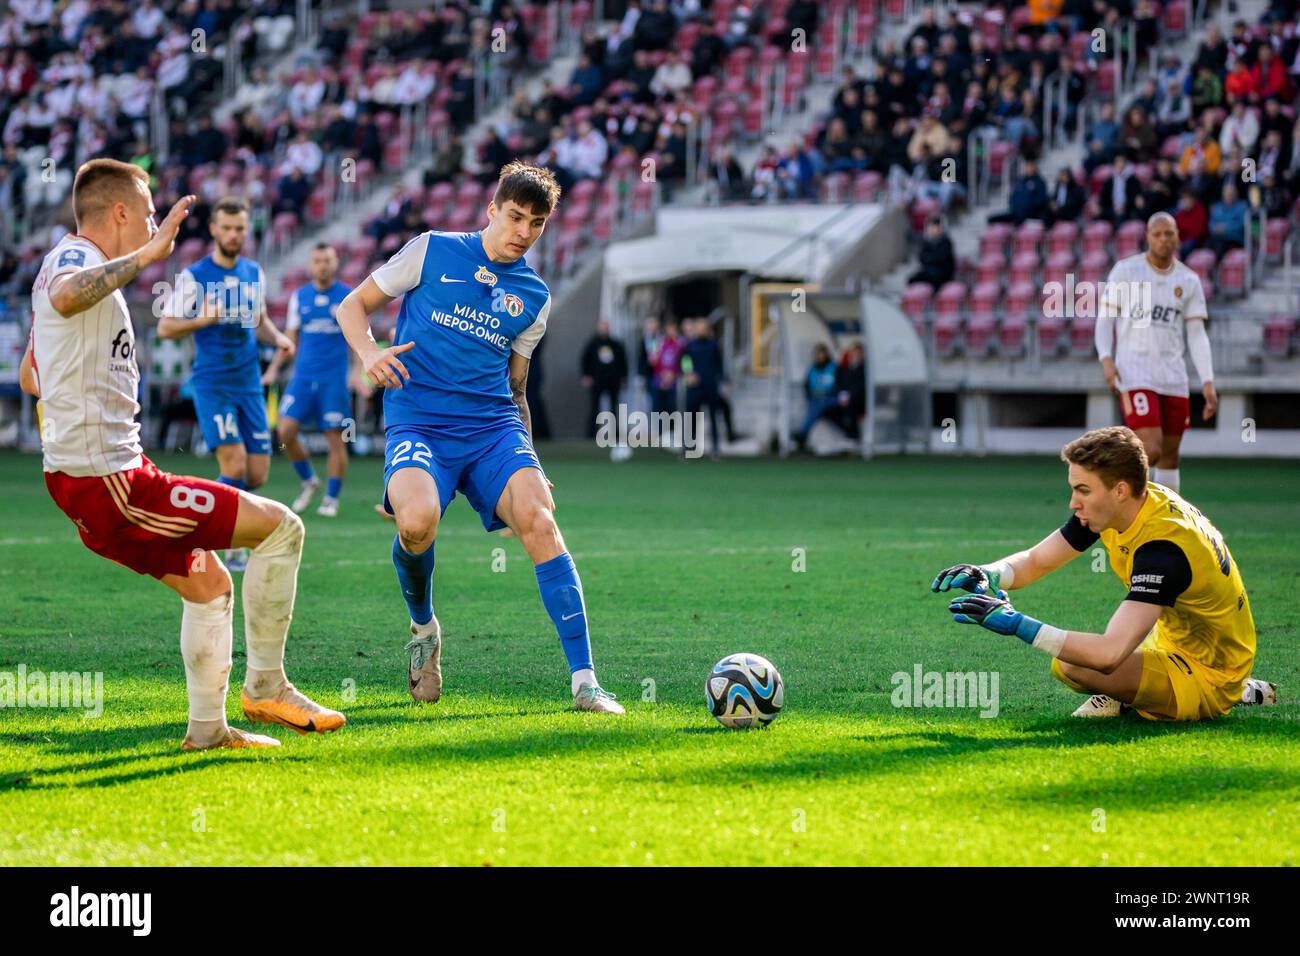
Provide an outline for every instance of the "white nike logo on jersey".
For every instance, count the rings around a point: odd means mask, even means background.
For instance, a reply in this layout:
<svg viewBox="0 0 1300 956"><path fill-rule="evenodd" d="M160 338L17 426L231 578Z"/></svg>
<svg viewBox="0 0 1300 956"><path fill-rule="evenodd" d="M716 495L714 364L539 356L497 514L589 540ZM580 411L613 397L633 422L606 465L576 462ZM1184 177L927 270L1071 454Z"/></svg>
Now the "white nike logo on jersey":
<svg viewBox="0 0 1300 956"><path fill-rule="evenodd" d="M448 278L444 273L441 277L441 282L446 283L460 282L462 283L468 281L461 279L456 279Z"/></svg>

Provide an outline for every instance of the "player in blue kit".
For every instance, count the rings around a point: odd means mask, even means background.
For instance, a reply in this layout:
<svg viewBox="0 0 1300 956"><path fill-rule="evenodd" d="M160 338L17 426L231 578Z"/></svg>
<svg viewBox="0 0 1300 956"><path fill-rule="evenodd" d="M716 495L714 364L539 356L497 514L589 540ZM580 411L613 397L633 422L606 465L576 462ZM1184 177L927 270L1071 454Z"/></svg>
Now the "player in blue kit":
<svg viewBox="0 0 1300 956"><path fill-rule="evenodd" d="M348 463L344 429L351 423L352 401L349 385L350 351L335 318L338 307L351 289L337 280L338 256L332 245L324 242L315 245L308 264L312 282L295 291L290 297L285 330L297 348L294 373L279 406L278 437L303 485L291 508L298 514L307 509L320 485L299 435L300 427L318 425L325 433L328 445L326 493L316 514L333 518L338 512L338 500ZM283 353L278 353L262 377L265 385L277 380Z"/></svg>
<svg viewBox="0 0 1300 956"><path fill-rule="evenodd" d="M440 518L457 492L463 493L489 532L509 527L533 561L542 601L556 628L569 665L575 710L622 714L625 709L599 685L594 671L582 585L553 516L555 505L533 446L525 389L531 353L544 332L551 304L549 289L522 257L541 234L559 199L560 189L549 170L515 161L503 167L494 198L487 206L488 227L477 233L426 232L414 238L348 296L338 311L337 320L372 384L386 389L385 506L396 518L393 560L410 615L408 684L414 699L433 702L441 695L441 629L432 607L434 543ZM368 316L403 295L393 346L380 350L369 327Z"/></svg>
<svg viewBox="0 0 1300 956"><path fill-rule="evenodd" d="M220 473L219 481L242 490L253 490L265 483L269 470L271 439L261 381L258 341L274 344L286 357L294 353L293 343L271 323L266 313L264 272L258 262L240 256L248 230L248 207L242 199L224 198L215 205L210 230L214 243L210 254L181 273L156 327L160 338L178 339L194 334L195 352L191 380L195 410L206 444L215 451ZM230 570L242 570L240 556L229 555Z"/></svg>

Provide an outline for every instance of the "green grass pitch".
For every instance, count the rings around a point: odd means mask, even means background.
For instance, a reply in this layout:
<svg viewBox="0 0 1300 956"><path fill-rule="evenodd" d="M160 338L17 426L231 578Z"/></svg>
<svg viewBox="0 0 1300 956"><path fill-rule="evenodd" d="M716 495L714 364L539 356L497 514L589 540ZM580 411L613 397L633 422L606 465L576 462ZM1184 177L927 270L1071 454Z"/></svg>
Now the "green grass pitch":
<svg viewBox="0 0 1300 956"><path fill-rule="evenodd" d="M88 553L44 490L38 457L1 454L0 671L103 671L105 707L98 719L55 709L0 709L0 865L77 864L143 865L899 864L1232 865L1300 863L1300 730L1296 534L1300 516L1293 462L1185 462L1184 491L1223 531L1250 589L1261 641L1255 672L1280 684L1280 706L1236 711L1213 725L1160 726L1138 719L1071 721L1078 697L1049 677L1047 659L1012 639L954 624L928 585L936 570L961 560L986 561L1036 541L1067 516L1064 466L1051 459L684 462L651 452L614 465L602 454L543 449L563 531L583 577L599 674L630 710L624 719L570 712L565 660L540 602L531 567L518 542L484 534L464 500L453 504L439 533L435 603L445 630L445 698L435 706L413 704L405 688L405 614L389 559L392 528L371 513L381 467L375 459L355 461L337 520L306 516L308 534L286 664L297 685L350 718L345 730L324 738L275 729L286 745L277 752L180 753L185 715L178 600L155 583ZM716 659L742 649L770 657L786 679L786 711L764 731L727 732L704 709L704 678ZM1018 607L1061 626L1101 630L1123 589L1088 556L1017 596ZM999 711L892 707L892 674L922 670L998 673ZM268 494L288 501L297 484L284 459L276 459ZM158 464L181 473L213 473L212 460L169 455ZM243 678L242 619L236 604L234 684ZM228 716L246 727L233 691Z"/></svg>

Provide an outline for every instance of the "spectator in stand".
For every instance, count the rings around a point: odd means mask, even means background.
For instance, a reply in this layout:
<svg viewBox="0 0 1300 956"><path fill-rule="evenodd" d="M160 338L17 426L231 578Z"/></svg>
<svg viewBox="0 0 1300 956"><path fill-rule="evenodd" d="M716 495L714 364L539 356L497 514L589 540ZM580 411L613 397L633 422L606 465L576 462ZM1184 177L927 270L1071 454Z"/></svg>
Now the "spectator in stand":
<svg viewBox="0 0 1300 956"><path fill-rule="evenodd" d="M1228 55L1228 47L1218 23L1211 20L1206 29L1205 34L1199 45L1194 63L1197 73L1204 69L1216 75L1221 74L1226 70Z"/></svg>
<svg viewBox="0 0 1300 956"><path fill-rule="evenodd" d="M423 185L428 188L442 182L450 182L464 170L464 145L459 135L451 133L444 145L440 147L434 157L432 165L423 178Z"/></svg>
<svg viewBox="0 0 1300 956"><path fill-rule="evenodd" d="M1174 215L1181 243L1179 257L1185 260L1190 252L1199 247L1208 233L1208 215L1205 207L1191 189L1184 189L1180 196L1178 207Z"/></svg>
<svg viewBox="0 0 1300 956"><path fill-rule="evenodd" d="M679 334L679 325L671 319L665 325L664 334L650 360L654 373L651 394L653 412L674 412L678 410L677 389L680 372L681 359L684 343Z"/></svg>
<svg viewBox="0 0 1300 956"><path fill-rule="evenodd" d="M1064 77L1066 99L1064 120L1067 131L1072 134L1078 127L1078 120L1080 108L1088 92L1087 82L1082 74L1075 69L1075 60L1067 53L1062 53L1059 58L1055 76ZM1056 100L1052 99L1053 121L1056 116ZM978 124L972 121L972 127Z"/></svg>
<svg viewBox="0 0 1300 956"><path fill-rule="evenodd" d="M927 221L925 232L920 244L919 255L920 268L908 278L908 283L929 283L936 291L946 283L952 281L956 272L956 260L952 242L945 229L941 217L932 215Z"/></svg>
<svg viewBox="0 0 1300 956"><path fill-rule="evenodd" d="M1294 97L1294 91L1284 63L1276 55L1272 46L1265 43L1260 46L1257 56L1257 61L1251 71L1252 84L1257 98L1277 97L1286 102L1290 102Z"/></svg>
<svg viewBox="0 0 1300 956"><path fill-rule="evenodd" d="M860 437L860 423L866 412L866 390L865 353L861 343L854 343L849 349L836 372L837 403L839 414L839 424L848 437L855 439Z"/></svg>
<svg viewBox="0 0 1300 956"><path fill-rule="evenodd" d="M572 147L570 171L576 179L601 178L608 155L608 144L603 135L596 131L591 121L583 118L578 124L577 131Z"/></svg>
<svg viewBox="0 0 1300 956"><path fill-rule="evenodd" d="M1118 226L1125 221L1139 216L1138 200L1142 193L1142 185L1124 152L1120 152L1115 158L1110 178L1103 183L1099 195L1100 217Z"/></svg>
<svg viewBox="0 0 1300 956"><path fill-rule="evenodd" d="M819 343L814 349L813 358L805 377L804 388L807 401L807 413L795 437L799 449L803 450L806 446L808 435L819 420L838 409L838 392L836 378L837 369L829 347Z"/></svg>
<svg viewBox="0 0 1300 956"><path fill-rule="evenodd" d="M1271 132L1279 133L1281 154L1278 168L1280 172L1289 166L1290 162L1292 146L1292 122L1282 111L1282 104L1275 98L1270 98L1264 102L1264 112L1260 119L1260 128L1261 136L1266 137Z"/></svg>
<svg viewBox="0 0 1300 956"><path fill-rule="evenodd" d="M1239 100L1252 101L1259 96L1258 78L1244 58L1239 58L1223 83L1224 92L1228 100L1233 101Z"/></svg>
<svg viewBox="0 0 1300 956"><path fill-rule="evenodd" d="M854 145L861 153L865 160L865 168L884 174L888 172L887 165L883 162L889 141L889 134L879 126L878 113L865 109L861 115L861 127L854 141Z"/></svg>
<svg viewBox="0 0 1300 956"><path fill-rule="evenodd" d="M655 103L655 94L651 87L656 74L648 53L644 50L637 50L634 54L632 67L623 78L626 83L630 84L633 90L633 100L637 103L649 105Z"/></svg>
<svg viewBox="0 0 1300 956"><path fill-rule="evenodd" d="M589 55L584 53L580 56L578 64L570 78L570 91L571 101L578 106L590 105L597 99L606 84L603 69L594 63Z"/></svg>
<svg viewBox="0 0 1300 956"><path fill-rule="evenodd" d="M1058 178L1052 189L1048 204L1047 224L1063 221L1076 221L1082 216L1088 197L1086 189L1076 181L1070 169L1062 168L1058 173Z"/></svg>
<svg viewBox="0 0 1300 956"><path fill-rule="evenodd" d="M1166 157L1162 157L1157 160L1155 169L1149 182L1145 185L1142 204L1143 214L1142 218L1146 218L1158 211L1173 212L1177 206L1179 196L1183 187L1183 182L1173 167L1172 160Z"/></svg>
<svg viewBox="0 0 1300 956"><path fill-rule="evenodd" d="M1126 151L1130 160L1136 163L1145 163L1154 159L1159 146L1156 132L1150 120L1147 110L1139 105L1133 105L1126 113L1120 136L1121 148Z"/></svg>
<svg viewBox="0 0 1300 956"><path fill-rule="evenodd" d="M609 321L602 319L597 322L595 332L585 345L581 357L582 384L589 391L590 403L587 438L594 439L597 433L597 417L601 409L602 399L608 398L609 411L617 414L619 395L627 380L628 366L625 349L621 343L611 337Z"/></svg>
<svg viewBox="0 0 1300 956"><path fill-rule="evenodd" d="M685 401L687 415L696 415L706 406L709 414L712 458L720 458L721 431L718 418L723 411L723 390L726 386L726 376L721 349L712 334L712 328L707 318L701 317L689 322L681 364L686 386ZM725 413L720 416L728 434L728 441L735 440L731 430L730 415Z"/></svg>
<svg viewBox="0 0 1300 956"><path fill-rule="evenodd" d="M820 151L828 173L845 172L864 169L866 165L866 156L850 137L842 117L834 117L823 132Z"/></svg>
<svg viewBox="0 0 1300 956"><path fill-rule="evenodd" d="M299 130L295 135L293 140L286 149L286 167L295 167L301 170L306 177L313 178L321 169L324 162L324 156L319 146L310 137L308 132L305 128Z"/></svg>
<svg viewBox="0 0 1300 956"><path fill-rule="evenodd" d="M228 144L223 134L214 128L211 115L206 113L199 116L194 132L189 136L183 161L188 166L192 167L219 162L225 153Z"/></svg>
<svg viewBox="0 0 1300 956"><path fill-rule="evenodd" d="M822 171L824 165L820 156L815 150L804 149L801 142L797 141L790 144L779 156L777 168L777 181L781 195L786 198L813 200L817 199L817 178Z"/></svg>
<svg viewBox="0 0 1300 956"><path fill-rule="evenodd" d="M1115 104L1109 100L1102 104L1099 117L1093 122L1087 133L1088 152L1083 164L1089 176L1099 166L1109 163L1114 157L1119 144L1120 127L1115 120Z"/></svg>
<svg viewBox="0 0 1300 956"><path fill-rule="evenodd" d="M360 111L357 116L356 131L354 140L357 152L357 158L368 160L375 165L376 169L383 169L383 151L378 128L374 122L372 114L368 111Z"/></svg>
<svg viewBox="0 0 1300 956"><path fill-rule="evenodd" d="M1247 224L1248 204L1240 198L1235 184L1230 181L1223 185L1221 201L1214 204L1210 210L1209 227L1209 245L1220 259L1227 250L1243 247L1245 242L1245 231Z"/></svg>
<svg viewBox="0 0 1300 956"><path fill-rule="evenodd" d="M1268 174L1277 174L1284 166L1282 152L1281 134L1276 130L1271 130L1265 136L1257 158L1257 174L1261 179Z"/></svg>
<svg viewBox="0 0 1300 956"><path fill-rule="evenodd" d="M1290 202L1287 193L1278 183L1277 175L1272 168L1262 173L1260 184L1250 184L1248 191L1249 204L1252 210L1261 211L1269 218L1284 218L1289 214Z"/></svg>
<svg viewBox="0 0 1300 956"><path fill-rule="evenodd" d="M709 75L722 64L727 52L726 44L717 34L712 20L705 20L701 25L701 30L691 51L691 67L694 80Z"/></svg>
<svg viewBox="0 0 1300 956"><path fill-rule="evenodd" d="M922 116L907 146L907 156L912 165L923 159L922 146L928 147L931 156L938 155L946 151L950 133L939 121L935 112L927 110Z"/></svg>
<svg viewBox="0 0 1300 956"><path fill-rule="evenodd" d="M643 386L646 390L646 397L652 409L656 406L653 358L656 355L663 336L658 317L651 315L643 321L642 334L638 337L637 362L637 373Z"/></svg>
<svg viewBox="0 0 1300 956"><path fill-rule="evenodd" d="M672 13L668 8L667 0L651 0L648 8L643 5L640 17L637 19L632 35L636 49L652 51L665 50L669 48L677 31L677 23Z"/></svg>
<svg viewBox="0 0 1300 956"><path fill-rule="evenodd" d="M1193 112L1199 114L1210 108L1221 106L1225 101L1225 87L1220 75L1207 66L1198 67L1197 75L1192 87L1190 100Z"/></svg>
<svg viewBox="0 0 1300 956"><path fill-rule="evenodd" d="M1213 138L1209 123L1204 122L1196 129L1194 141L1185 147L1179 162L1179 173L1185 177L1192 175L1192 161L1199 158L1204 173L1214 176L1218 174L1222 159L1222 154L1218 143Z"/></svg>
<svg viewBox="0 0 1300 956"><path fill-rule="evenodd" d="M288 170L280 180L277 186L278 197L272 208L273 215L285 212L290 212L302 219L312 188L312 183L304 174L302 169L295 165L290 165Z"/></svg>
<svg viewBox="0 0 1300 956"><path fill-rule="evenodd" d="M659 98L670 94L682 95L692 86L693 78L690 66L681 52L675 50L656 70L650 84L651 89Z"/></svg>
<svg viewBox="0 0 1300 956"><path fill-rule="evenodd" d="M1019 225L1030 219L1045 220L1049 214L1048 198L1046 184L1038 172L1036 162L1031 159L1027 159L1023 162L1021 175L1012 191L1008 211L988 218L990 223L1012 223Z"/></svg>
<svg viewBox="0 0 1300 956"><path fill-rule="evenodd" d="M779 194L777 171L780 158L774 146L766 145L763 153L755 164L752 175L752 183L750 193L750 198L755 201L771 201L777 198Z"/></svg>
<svg viewBox="0 0 1300 956"><path fill-rule="evenodd" d="M1235 146L1241 149L1243 154L1252 155L1255 145L1259 138L1260 126L1254 109L1248 108L1245 100L1239 98L1233 104L1231 113L1226 117L1221 128L1219 139L1221 152L1226 155Z"/></svg>

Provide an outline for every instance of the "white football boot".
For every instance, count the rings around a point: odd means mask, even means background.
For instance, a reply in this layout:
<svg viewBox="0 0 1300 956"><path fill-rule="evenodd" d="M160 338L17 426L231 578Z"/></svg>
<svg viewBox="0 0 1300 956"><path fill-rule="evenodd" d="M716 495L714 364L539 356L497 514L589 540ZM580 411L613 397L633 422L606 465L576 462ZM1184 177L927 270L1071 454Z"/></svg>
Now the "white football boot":
<svg viewBox="0 0 1300 956"><path fill-rule="evenodd" d="M339 505L338 499L326 496L322 501L316 512L319 516L328 517L335 517L338 515Z"/></svg>
<svg viewBox="0 0 1300 956"><path fill-rule="evenodd" d="M1243 689L1242 699L1238 703L1245 706L1276 705L1277 701L1277 684L1253 678L1248 678Z"/></svg>
<svg viewBox="0 0 1300 956"><path fill-rule="evenodd" d="M624 714L626 710L617 701L614 695L609 693L597 685L582 683L574 696L574 710L603 713Z"/></svg>
<svg viewBox="0 0 1300 956"><path fill-rule="evenodd" d="M321 483L318 477L314 476L310 479L301 482L301 489L291 506L294 513L300 514L308 508L315 493L319 490Z"/></svg>
<svg viewBox="0 0 1300 956"><path fill-rule="evenodd" d="M413 698L418 701L432 703L440 699L443 681L440 664L441 646L441 630L435 615L429 625L422 626L410 621L410 632L413 638L404 648L411 654L408 669L408 688Z"/></svg>
<svg viewBox="0 0 1300 956"><path fill-rule="evenodd" d="M1118 717L1127 712L1130 708L1118 700L1105 695L1092 695L1072 713L1072 717L1091 718L1105 718Z"/></svg>

